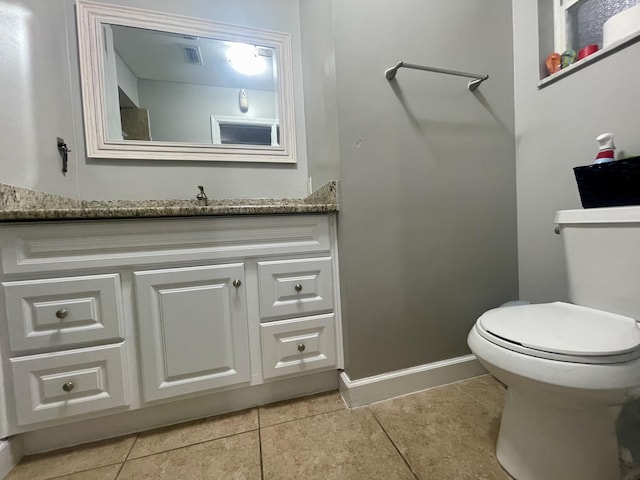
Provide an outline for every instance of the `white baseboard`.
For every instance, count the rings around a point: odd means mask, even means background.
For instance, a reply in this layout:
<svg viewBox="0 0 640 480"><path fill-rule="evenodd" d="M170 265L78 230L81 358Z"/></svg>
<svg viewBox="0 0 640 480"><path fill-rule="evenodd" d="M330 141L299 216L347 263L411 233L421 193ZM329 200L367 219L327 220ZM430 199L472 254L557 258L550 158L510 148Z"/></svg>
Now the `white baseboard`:
<svg viewBox="0 0 640 480"><path fill-rule="evenodd" d="M351 408L362 406L396 397L413 393L430 388L447 384L487 373L473 354L455 358L377 375L356 380L351 380L345 371L340 374L340 392L347 405Z"/></svg>
<svg viewBox="0 0 640 480"><path fill-rule="evenodd" d="M0 440L0 480L5 478L9 473L20 461L23 456L21 440L19 437L9 437L8 439Z"/></svg>
<svg viewBox="0 0 640 480"><path fill-rule="evenodd" d="M338 375L336 369L324 372L315 373L233 390L224 391L209 395L184 399L131 411L42 429L20 434L24 454L34 454L138 432L169 425L245 409L274 402L338 389Z"/></svg>

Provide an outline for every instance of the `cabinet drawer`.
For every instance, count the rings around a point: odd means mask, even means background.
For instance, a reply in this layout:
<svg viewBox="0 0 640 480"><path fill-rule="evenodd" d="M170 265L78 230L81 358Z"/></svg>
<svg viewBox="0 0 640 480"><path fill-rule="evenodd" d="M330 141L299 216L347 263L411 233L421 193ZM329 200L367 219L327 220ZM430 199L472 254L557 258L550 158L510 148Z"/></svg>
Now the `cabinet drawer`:
<svg viewBox="0 0 640 480"><path fill-rule="evenodd" d="M330 367L336 365L336 351L335 318L334 314L325 314L299 319L294 319L272 322L261 325L262 356L263 375L265 379L286 375L306 372L317 369Z"/></svg>
<svg viewBox="0 0 640 480"><path fill-rule="evenodd" d="M28 425L34 423L59 419L92 412L128 405L128 394L125 379L123 344L119 344L10 359L13 381L17 419L18 425Z"/></svg>
<svg viewBox="0 0 640 480"><path fill-rule="evenodd" d="M278 317L297 316L315 313L325 312L333 310L333 289L331 256L322 258L302 259L280 261L258 262L260 313L263 319Z"/></svg>
<svg viewBox="0 0 640 480"><path fill-rule="evenodd" d="M120 279L118 274L100 275L11 282L3 282L5 295L9 334L9 343L13 352L50 349L107 341L115 341L123 339Z"/></svg>

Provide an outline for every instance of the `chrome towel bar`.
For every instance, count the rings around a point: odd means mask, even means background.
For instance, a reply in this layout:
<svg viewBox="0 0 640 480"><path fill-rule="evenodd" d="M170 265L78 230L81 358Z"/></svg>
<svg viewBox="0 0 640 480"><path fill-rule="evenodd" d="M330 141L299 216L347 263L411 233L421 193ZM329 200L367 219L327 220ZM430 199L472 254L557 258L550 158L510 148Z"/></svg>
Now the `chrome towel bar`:
<svg viewBox="0 0 640 480"><path fill-rule="evenodd" d="M467 84L470 91L476 90L481 83L489 78L489 75L485 74L486 75L458 71L420 65L400 61L393 67L386 70L385 73L386 78L390 81L394 79L399 68L406 68L426 71L445 74L465 77L474 79Z"/></svg>

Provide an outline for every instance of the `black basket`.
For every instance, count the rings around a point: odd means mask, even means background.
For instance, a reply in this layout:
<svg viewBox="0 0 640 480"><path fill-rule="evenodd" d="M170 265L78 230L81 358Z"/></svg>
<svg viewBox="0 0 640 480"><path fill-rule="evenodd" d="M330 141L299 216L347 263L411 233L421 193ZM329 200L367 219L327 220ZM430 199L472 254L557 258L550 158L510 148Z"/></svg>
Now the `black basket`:
<svg viewBox="0 0 640 480"><path fill-rule="evenodd" d="M590 208L620 206L640 205L640 156L627 159L573 168L583 208Z"/></svg>

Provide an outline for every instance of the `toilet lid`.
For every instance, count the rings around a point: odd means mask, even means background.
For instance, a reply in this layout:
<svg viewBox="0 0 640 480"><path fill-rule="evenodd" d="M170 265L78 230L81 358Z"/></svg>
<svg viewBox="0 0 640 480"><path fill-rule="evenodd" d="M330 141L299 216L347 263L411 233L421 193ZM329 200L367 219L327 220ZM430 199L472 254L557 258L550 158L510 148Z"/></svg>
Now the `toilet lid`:
<svg viewBox="0 0 640 480"><path fill-rule="evenodd" d="M488 311L479 318L477 324L483 331L501 340L500 344L509 343L542 352L579 357L617 356L640 350L640 329L633 318L580 306L559 302L498 308Z"/></svg>

